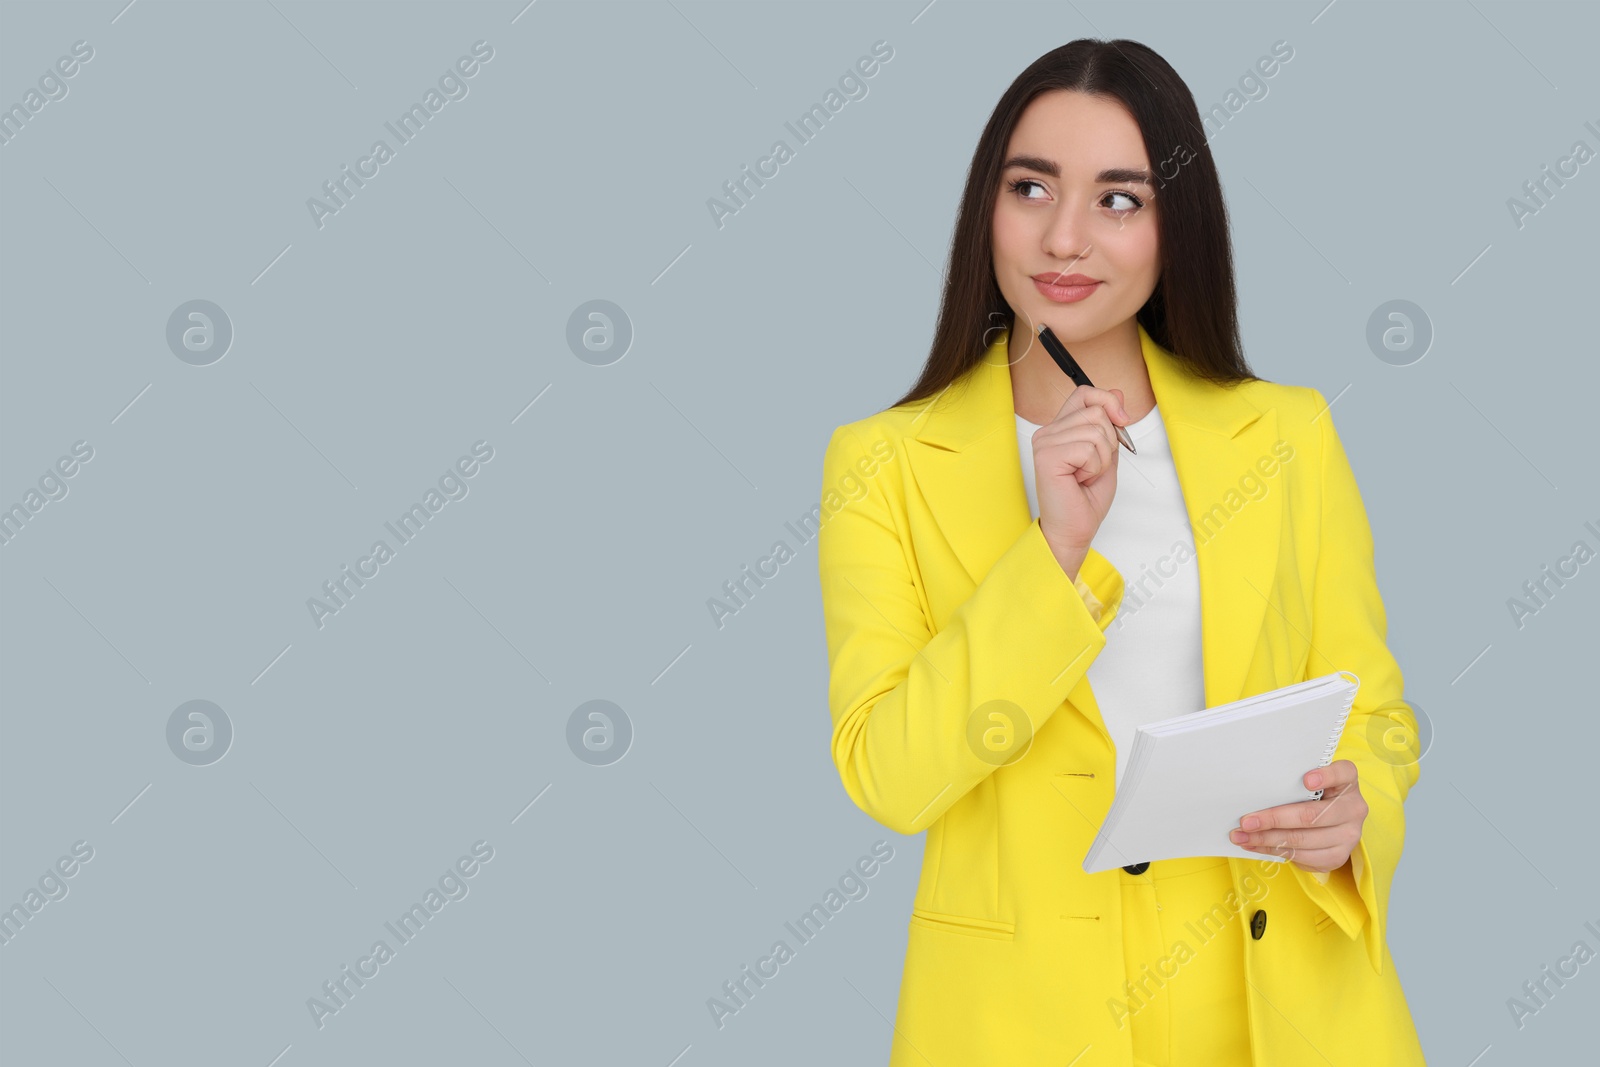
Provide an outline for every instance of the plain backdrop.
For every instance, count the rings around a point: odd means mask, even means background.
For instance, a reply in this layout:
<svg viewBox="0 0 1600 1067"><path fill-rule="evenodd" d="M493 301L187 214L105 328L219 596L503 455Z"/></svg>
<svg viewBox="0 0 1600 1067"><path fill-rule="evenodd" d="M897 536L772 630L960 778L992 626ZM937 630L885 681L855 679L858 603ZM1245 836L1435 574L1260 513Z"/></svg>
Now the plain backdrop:
<svg viewBox="0 0 1600 1067"><path fill-rule="evenodd" d="M1570 1062L1591 1054L1599 964L1589 962L1519 1027L1508 1002L1594 934L1597 867L1589 837L1600 536L1593 415L1598 163L1586 162L1519 222L1511 203L1581 143L1600 151L1595 8L1586 4L642 3L106 3L0 5L0 107L22 104L81 40L93 51L0 149L0 508L49 498L0 549L0 908L56 892L0 950L0 1058L14 1064L885 1063L923 840L891 834L851 805L833 769L815 549L785 527L819 502L822 451L834 427L885 408L913 381L932 334L955 209L976 137L1002 91L1037 55L1079 36L1135 38L1168 58L1206 109L1238 95L1211 141L1231 213L1246 355L1260 375L1327 395L1370 513L1393 647L1430 735L1390 906L1388 938L1431 1063ZM893 858L736 1016L716 1025L706 1003L761 956L879 840ZM809 143L787 130L879 41L893 54ZM414 137L403 144L387 129L479 43L492 49ZM307 1004L382 938L401 948L320 1027ZM720 627L709 603L782 539L795 555ZM720 225L708 203L783 138L794 156ZM1393 300L1431 337L1425 350L1382 359L1367 334ZM334 214L307 205L382 139L395 151ZM1581 542L1585 563L1520 624L1511 603ZM386 927L442 882L456 895L403 945ZM372 576L320 621L309 602L358 565ZM408 542L387 529L433 489L438 509ZM1246 80L1279 41L1294 51L1271 79ZM375 572L360 562L379 539L394 552ZM93 857L50 880L79 841Z"/></svg>

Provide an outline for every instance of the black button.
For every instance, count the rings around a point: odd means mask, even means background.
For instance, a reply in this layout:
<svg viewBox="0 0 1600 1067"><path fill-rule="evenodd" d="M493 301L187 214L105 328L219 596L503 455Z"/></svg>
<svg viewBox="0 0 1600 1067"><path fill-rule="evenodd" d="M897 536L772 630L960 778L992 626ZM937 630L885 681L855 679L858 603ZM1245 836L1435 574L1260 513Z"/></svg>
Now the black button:
<svg viewBox="0 0 1600 1067"><path fill-rule="evenodd" d="M1151 864L1147 861L1139 863L1125 866L1122 869L1128 873L1134 875L1138 875L1144 873Z"/></svg>
<svg viewBox="0 0 1600 1067"><path fill-rule="evenodd" d="M1253 913L1251 924L1251 932L1252 938L1258 940L1263 936L1266 925L1267 917L1265 910L1258 910Z"/></svg>

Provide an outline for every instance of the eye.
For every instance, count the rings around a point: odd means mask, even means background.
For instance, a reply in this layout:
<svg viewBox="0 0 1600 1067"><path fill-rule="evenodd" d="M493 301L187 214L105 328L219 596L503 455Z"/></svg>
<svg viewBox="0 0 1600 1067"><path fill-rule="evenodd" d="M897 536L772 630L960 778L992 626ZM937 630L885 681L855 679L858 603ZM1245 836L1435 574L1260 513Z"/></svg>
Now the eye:
<svg viewBox="0 0 1600 1067"><path fill-rule="evenodd" d="M1020 193L1021 189L1026 186L1038 187L1042 192L1045 188L1042 183L1032 179L1023 178L1010 181L1008 188L1011 193ZM1022 199L1042 199L1042 197L1035 197L1023 195Z"/></svg>
<svg viewBox="0 0 1600 1067"><path fill-rule="evenodd" d="M1115 213L1124 215L1131 214L1141 209L1144 205L1142 200L1130 193L1122 190L1111 190L1102 199L1102 203L1107 199L1120 198L1132 206L1110 206Z"/></svg>

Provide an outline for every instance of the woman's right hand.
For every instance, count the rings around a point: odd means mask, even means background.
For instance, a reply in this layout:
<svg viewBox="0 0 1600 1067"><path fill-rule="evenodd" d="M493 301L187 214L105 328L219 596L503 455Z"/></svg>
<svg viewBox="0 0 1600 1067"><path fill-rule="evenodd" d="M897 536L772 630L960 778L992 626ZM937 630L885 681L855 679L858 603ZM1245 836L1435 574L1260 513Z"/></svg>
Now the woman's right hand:
<svg viewBox="0 0 1600 1067"><path fill-rule="evenodd" d="M1068 576L1074 579L1093 538L1109 509L1116 490L1119 446L1115 427L1129 424L1120 389L1105 390L1089 386L1075 386L1055 418L1032 435L1036 489L1042 533Z"/></svg>

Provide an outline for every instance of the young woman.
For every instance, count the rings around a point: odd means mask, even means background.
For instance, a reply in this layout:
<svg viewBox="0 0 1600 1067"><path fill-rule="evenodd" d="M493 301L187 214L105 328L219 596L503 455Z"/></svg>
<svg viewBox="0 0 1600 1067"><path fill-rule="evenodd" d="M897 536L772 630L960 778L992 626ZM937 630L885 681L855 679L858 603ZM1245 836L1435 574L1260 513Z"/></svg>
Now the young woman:
<svg viewBox="0 0 1600 1067"><path fill-rule="evenodd" d="M1418 777L1416 726L1387 637L1367 515L1325 399L1316 389L1270 383L1249 373L1238 336L1228 223L1219 181L1191 93L1165 60L1137 42L1078 40L1042 56L1007 89L981 135L963 193L937 332L920 380L893 408L836 429L826 449L819 563L829 660L833 758L848 795L875 820L903 834L929 831L913 907L890 1064L904 1065L1421 1065L1423 1056L1386 941L1388 896L1404 840L1403 800ZM1362 684L1331 764L1303 777L1323 798L1248 812L1218 854L1085 874L1081 863L1109 805L1137 725L1339 671L1355 672ZM1096 385L1076 388L1037 341L1047 323ZM1115 427L1127 427L1138 453L1122 455Z"/></svg>

